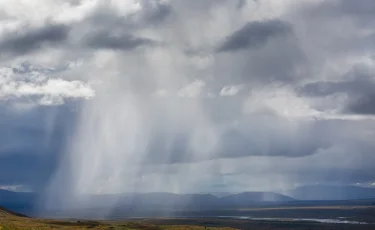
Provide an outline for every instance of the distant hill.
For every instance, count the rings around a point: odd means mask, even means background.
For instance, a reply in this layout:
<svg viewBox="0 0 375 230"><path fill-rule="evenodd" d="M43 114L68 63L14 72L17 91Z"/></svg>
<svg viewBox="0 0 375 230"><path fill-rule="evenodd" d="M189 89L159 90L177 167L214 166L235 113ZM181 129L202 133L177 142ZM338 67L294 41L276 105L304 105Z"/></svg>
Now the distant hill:
<svg viewBox="0 0 375 230"><path fill-rule="evenodd" d="M294 199L290 197L275 193L267 192L245 192L243 193L235 194L219 197L209 194L183 194L161 193L147 193L124 196L117 202L123 206L143 207L147 208L156 207L165 207L179 209L197 209L201 210L204 209L221 208L219 207L232 208L241 207L250 205L274 202L278 203L283 202L293 201Z"/></svg>
<svg viewBox="0 0 375 230"><path fill-rule="evenodd" d="M270 202L274 202L278 203L294 201L295 199L291 198L291 197L271 192L242 192L244 193L235 194L222 197L222 198L219 199L226 204L233 206L244 205L250 205L255 203Z"/></svg>
<svg viewBox="0 0 375 230"><path fill-rule="evenodd" d="M220 198L226 196L232 195L234 193L224 192L211 192L210 194L214 195L215 196Z"/></svg>
<svg viewBox="0 0 375 230"><path fill-rule="evenodd" d="M150 216L154 217L173 216L182 216L186 215L186 211L190 211L189 215L193 215L194 212L197 215L202 215L199 213L214 210L235 209L244 208L252 206L262 206L277 205L295 200L293 198L275 193L261 192L245 192L221 197L217 197L211 194L182 194L160 193L156 193L136 194L131 196L127 195L118 200L117 204L111 212L110 216L115 218L119 216Z"/></svg>
<svg viewBox="0 0 375 230"><path fill-rule="evenodd" d="M369 188L354 186L327 186L315 185L313 186L305 186L297 188L288 192L288 196L289 195L299 200L349 200L370 199L375 199L375 188Z"/></svg>

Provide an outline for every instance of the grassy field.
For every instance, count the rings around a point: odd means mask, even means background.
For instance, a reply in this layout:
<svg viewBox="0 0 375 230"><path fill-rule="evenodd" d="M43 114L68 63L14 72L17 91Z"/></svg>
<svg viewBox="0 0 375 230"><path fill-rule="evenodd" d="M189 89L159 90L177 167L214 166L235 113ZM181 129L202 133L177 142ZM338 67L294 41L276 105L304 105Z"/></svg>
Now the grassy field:
<svg viewBox="0 0 375 230"><path fill-rule="evenodd" d="M76 229L100 229L123 230L133 230L137 229L150 230L184 230L182 229L201 230L207 229L214 230L231 230L234 228L223 228L198 226L191 226L168 224L163 225L161 224L158 225L141 221L133 222L116 222L82 221L71 221L49 220L37 219L29 218L25 216L15 213L10 212L6 210L0 208L0 230L28 230L26 229L35 230L60 229L60 230L69 229L71 230Z"/></svg>

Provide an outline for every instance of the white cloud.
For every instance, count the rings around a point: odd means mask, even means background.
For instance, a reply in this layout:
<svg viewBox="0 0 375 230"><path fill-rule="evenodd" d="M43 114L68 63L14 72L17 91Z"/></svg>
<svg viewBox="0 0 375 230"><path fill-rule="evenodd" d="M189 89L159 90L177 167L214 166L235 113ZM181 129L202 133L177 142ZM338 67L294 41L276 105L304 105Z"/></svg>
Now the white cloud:
<svg viewBox="0 0 375 230"><path fill-rule="evenodd" d="M31 192L31 191L27 186L21 185L0 185L0 190L5 190L17 192Z"/></svg>
<svg viewBox="0 0 375 230"><path fill-rule="evenodd" d="M64 101L62 97L50 96L49 94L48 96L44 96L38 101L40 105L50 106L53 105L60 105L64 103Z"/></svg>
<svg viewBox="0 0 375 230"><path fill-rule="evenodd" d="M155 92L155 96L160 97L164 97L168 95L168 91L167 91L163 89L160 89Z"/></svg>
<svg viewBox="0 0 375 230"><path fill-rule="evenodd" d="M126 15L133 14L139 12L142 8L142 6L141 1L137 0L124 1L122 0L111 0L110 3L113 8L117 10L117 12L121 15L128 16Z"/></svg>
<svg viewBox="0 0 375 230"><path fill-rule="evenodd" d="M1 24L8 23L20 23L29 24L35 26L39 26L44 24L48 21L65 24L68 24L82 21L90 15L101 9L112 9L119 17L125 17L137 15L148 1L134 0L112 0L108 1L104 0L83 0L75 4L70 1L57 0L55 1L44 0L34 1L26 1L16 2L9 0L0 0L0 9L10 18ZM165 1L159 1L164 4Z"/></svg>
<svg viewBox="0 0 375 230"><path fill-rule="evenodd" d="M341 114L339 109L319 111L310 106L314 102L304 97L299 97L291 88L274 86L266 89L259 90L255 90L250 94L248 98L244 103L243 110L245 113L252 114L263 111L268 111L278 115L279 116L291 119L301 119L305 118L310 119L339 120L351 120L355 121L366 120L375 120L375 115L344 114Z"/></svg>
<svg viewBox="0 0 375 230"><path fill-rule="evenodd" d="M233 96L239 93L242 88L243 87L239 86L232 85L230 86L226 86L221 89L220 94L222 96Z"/></svg>
<svg viewBox="0 0 375 230"><path fill-rule="evenodd" d="M319 116L321 113L309 107L308 101L303 98L296 96L292 90L290 89L279 87L271 87L273 88L253 91L244 105L244 109L246 113L253 113L265 109L274 112L279 115L285 117L293 118L312 117Z"/></svg>
<svg viewBox="0 0 375 230"><path fill-rule="evenodd" d="M192 59L190 60L193 66L194 66L198 69L203 70L212 67L212 66L214 63L214 56L212 55L204 55L200 56L196 56L190 58Z"/></svg>
<svg viewBox="0 0 375 230"><path fill-rule="evenodd" d="M187 98L193 98L199 96L203 90L206 84L206 83L200 80L197 80L179 90L178 92L178 96L180 97Z"/></svg>
<svg viewBox="0 0 375 230"><path fill-rule="evenodd" d="M29 98L35 100L36 97L36 102L42 105L54 105L63 104L65 99L90 99L96 94L89 84L76 80L70 81L59 78L50 78L42 72L36 70L24 73L18 73L13 68L7 67L0 68L0 100L5 100L17 98ZM22 69L17 70L22 72Z"/></svg>

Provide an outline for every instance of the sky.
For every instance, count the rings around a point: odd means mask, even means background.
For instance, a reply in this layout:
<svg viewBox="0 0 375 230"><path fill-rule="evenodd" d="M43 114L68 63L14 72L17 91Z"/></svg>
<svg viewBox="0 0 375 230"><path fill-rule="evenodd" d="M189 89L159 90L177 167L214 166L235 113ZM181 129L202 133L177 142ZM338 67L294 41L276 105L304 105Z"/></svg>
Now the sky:
<svg viewBox="0 0 375 230"><path fill-rule="evenodd" d="M375 4L374 0L188 0L24 0L20 1L0 0L0 188L21 191L38 191L82 193L109 193L162 191L180 193L207 192L285 191L300 186L317 184L375 186Z"/></svg>

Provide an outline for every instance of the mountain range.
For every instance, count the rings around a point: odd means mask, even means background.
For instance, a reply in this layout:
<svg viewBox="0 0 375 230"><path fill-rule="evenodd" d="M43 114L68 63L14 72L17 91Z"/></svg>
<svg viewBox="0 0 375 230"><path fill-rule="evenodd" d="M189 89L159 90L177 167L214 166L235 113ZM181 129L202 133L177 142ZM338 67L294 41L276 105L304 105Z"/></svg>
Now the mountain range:
<svg viewBox="0 0 375 230"><path fill-rule="evenodd" d="M290 197L276 193L268 192L243 192L245 193L234 194L218 197L211 194L184 194L162 193L141 193L108 195L110 194L96 195L92 195L88 200L93 201L88 204L84 204L86 210L100 210L113 209L115 213L124 212L131 212L147 210L205 210L227 208L237 208L246 207L254 205L262 205L278 203L283 203L295 200ZM4 190L0 190L0 205L10 210L26 214L31 216L36 215L36 210L40 211L40 204L43 197L33 193L19 192L15 192ZM57 212L60 210L48 210L52 212Z"/></svg>
<svg viewBox="0 0 375 230"><path fill-rule="evenodd" d="M210 194L184 194L162 193L145 193L123 194L111 195L107 194L101 195L92 195L90 204L85 203L85 210L93 211L93 215L99 210L111 210L110 213L129 213L143 215L146 211L152 215L163 215L163 212L169 214L174 211L189 210L203 211L208 210L235 209L250 207L257 207L287 205L303 205L307 200L309 205L316 203L331 201L358 200L363 199L375 199L375 189L352 186L307 186L297 188L288 192L289 196L271 192L247 192L218 196ZM34 216L41 215L35 211L40 211L40 202L42 197L35 193L19 192L15 192L4 190L0 190L0 205L10 210L28 215ZM46 213L51 212L57 212L60 210L47 210ZM80 210L74 210L75 213Z"/></svg>

